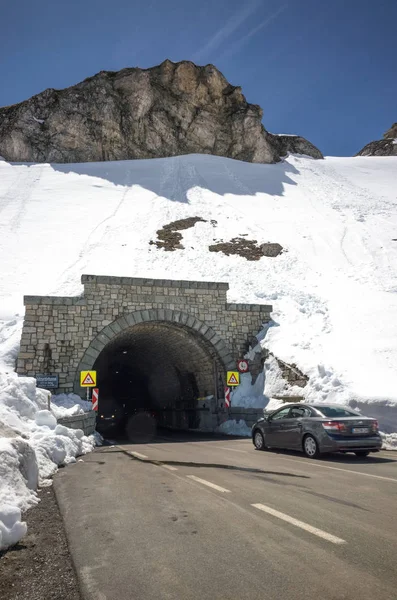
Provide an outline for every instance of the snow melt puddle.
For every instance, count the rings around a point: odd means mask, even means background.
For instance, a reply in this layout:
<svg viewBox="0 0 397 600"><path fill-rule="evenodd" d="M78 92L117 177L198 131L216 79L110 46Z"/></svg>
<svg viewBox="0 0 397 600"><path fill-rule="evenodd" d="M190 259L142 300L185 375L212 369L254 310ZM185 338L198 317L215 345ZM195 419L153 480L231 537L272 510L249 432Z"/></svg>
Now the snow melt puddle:
<svg viewBox="0 0 397 600"><path fill-rule="evenodd" d="M76 457L91 451L96 444L96 436L85 437L81 430L73 430L56 423L58 418L84 412L89 406L76 395L64 395L54 398L48 411L49 392L36 388L36 379L19 377L14 373L0 373L0 551L18 542L26 533L26 524L21 521L21 513L38 503L37 487L51 484L50 479L57 470L59 465L65 465L76 462Z"/></svg>

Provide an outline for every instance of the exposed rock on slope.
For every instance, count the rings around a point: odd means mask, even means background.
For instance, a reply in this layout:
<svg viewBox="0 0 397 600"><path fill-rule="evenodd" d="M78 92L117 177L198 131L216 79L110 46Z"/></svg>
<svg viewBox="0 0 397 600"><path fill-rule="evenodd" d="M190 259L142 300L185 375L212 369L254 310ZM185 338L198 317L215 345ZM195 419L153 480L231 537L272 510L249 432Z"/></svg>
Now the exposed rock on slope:
<svg viewBox="0 0 397 600"><path fill-rule="evenodd" d="M248 104L239 87L233 87L213 65L199 67L190 62L173 63L168 60L150 69L129 68L116 72L101 72L72 87L62 90L49 89L22 103L0 109L0 154L9 161L54 162L66 163L165 157L193 153L213 154L251 162L266 163L276 162L289 151L306 153L316 158L322 158L321 152L303 138L270 135L261 124L262 110L259 106Z"/></svg>
<svg viewBox="0 0 397 600"><path fill-rule="evenodd" d="M316 159L321 159L323 156L319 149L303 137L295 135L280 135L268 134L271 138L271 143L277 150L280 156L284 156L289 153L294 154L301 154L310 156Z"/></svg>
<svg viewBox="0 0 397 600"><path fill-rule="evenodd" d="M375 141L371 142L364 147L356 156L397 156L397 123L394 123L390 129L385 133L382 140Z"/></svg>

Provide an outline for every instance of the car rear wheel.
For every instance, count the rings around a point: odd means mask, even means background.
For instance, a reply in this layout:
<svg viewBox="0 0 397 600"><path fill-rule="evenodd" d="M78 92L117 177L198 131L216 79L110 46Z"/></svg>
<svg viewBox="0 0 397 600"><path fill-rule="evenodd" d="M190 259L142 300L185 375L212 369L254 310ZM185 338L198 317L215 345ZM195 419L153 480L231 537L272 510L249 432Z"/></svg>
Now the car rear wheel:
<svg viewBox="0 0 397 600"><path fill-rule="evenodd" d="M306 435L306 436L303 441L303 448L305 455L309 458L316 458L318 457L320 453L319 449L318 444L314 437L310 435Z"/></svg>
<svg viewBox="0 0 397 600"><path fill-rule="evenodd" d="M364 458L368 456L371 453L368 451L356 451L355 454L358 457Z"/></svg>
<svg viewBox="0 0 397 600"><path fill-rule="evenodd" d="M263 434L258 430L256 430L254 434L253 441L254 445L257 450L265 450L265 444Z"/></svg>

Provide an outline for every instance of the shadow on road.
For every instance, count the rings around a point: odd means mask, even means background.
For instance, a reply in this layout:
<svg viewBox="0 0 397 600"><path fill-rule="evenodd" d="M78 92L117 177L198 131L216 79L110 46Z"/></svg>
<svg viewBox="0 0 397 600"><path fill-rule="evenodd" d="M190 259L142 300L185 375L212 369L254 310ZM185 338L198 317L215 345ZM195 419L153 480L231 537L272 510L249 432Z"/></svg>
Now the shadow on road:
<svg viewBox="0 0 397 600"><path fill-rule="evenodd" d="M323 454L316 460L330 462L343 465L344 464L360 464L364 465L373 464L380 464L397 462L397 452L396 454L396 458L380 456L375 453L370 455L366 458L358 457L351 453L345 454ZM295 451L276 449L270 449L266 451L266 453L297 457L304 457L303 453ZM312 459L307 459L309 465L311 460Z"/></svg>
<svg viewBox="0 0 397 600"><path fill-rule="evenodd" d="M244 436L234 436L218 433L208 433L197 431L170 430L160 428L156 434L145 434L145 432L140 432L132 439L125 434L121 434L113 436L105 436L107 443L118 443L143 444L147 443L154 444L174 443L201 442L240 440L244 440L251 439Z"/></svg>
<svg viewBox="0 0 397 600"><path fill-rule="evenodd" d="M302 479L310 479L310 477L305 475L300 475L292 473L286 472L270 471L262 469L224 464L173 460L155 460L147 458L141 458L135 455L132 455L130 452L119 447L117 449L106 447L96 451L98 452L109 451L113 453L123 453L131 459L139 462L152 464L158 466L166 465L171 466L177 466L193 468L209 468L220 469L265 475L272 475L284 477L290 477Z"/></svg>

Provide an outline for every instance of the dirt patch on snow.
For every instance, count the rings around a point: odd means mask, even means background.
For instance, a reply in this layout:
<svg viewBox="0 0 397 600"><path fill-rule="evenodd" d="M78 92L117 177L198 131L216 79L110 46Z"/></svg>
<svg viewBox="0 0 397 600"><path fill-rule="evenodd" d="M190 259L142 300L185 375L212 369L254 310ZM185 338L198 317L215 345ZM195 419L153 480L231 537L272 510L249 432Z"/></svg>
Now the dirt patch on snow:
<svg viewBox="0 0 397 600"><path fill-rule="evenodd" d="M185 249L181 242L183 236L179 232L193 227L198 222L207 222L200 217L190 217L188 218L175 221L166 225L160 230L156 231L158 239L157 241L150 240L150 245L154 245L167 251L173 251L179 249Z"/></svg>
<svg viewBox="0 0 397 600"><path fill-rule="evenodd" d="M28 525L28 534L15 546L5 551L0 553L0 576L1 600L66 600L81 600L76 576L70 556L63 523L53 489L53 487L41 489L40 496L41 500L39 504L27 512L24 517Z"/></svg>
<svg viewBox="0 0 397 600"><path fill-rule="evenodd" d="M208 247L210 252L221 252L227 255L239 255L249 261L258 261L264 256L273 257L278 256L283 250L282 245L275 243L267 243L259 245L256 240L249 240L242 237L237 237L228 242L219 242Z"/></svg>

